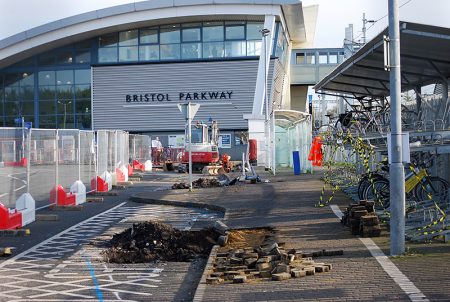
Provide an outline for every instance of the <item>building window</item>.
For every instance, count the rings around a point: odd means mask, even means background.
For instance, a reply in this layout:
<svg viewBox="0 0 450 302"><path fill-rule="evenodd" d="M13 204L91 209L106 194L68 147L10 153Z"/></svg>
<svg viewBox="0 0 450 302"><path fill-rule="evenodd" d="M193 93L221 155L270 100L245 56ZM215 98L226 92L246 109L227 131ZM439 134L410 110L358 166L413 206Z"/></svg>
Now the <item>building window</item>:
<svg viewBox="0 0 450 302"><path fill-rule="evenodd" d="M181 47L182 55L182 59L197 59L202 58L201 53L201 43L183 43Z"/></svg>
<svg viewBox="0 0 450 302"><path fill-rule="evenodd" d="M224 56L225 49L224 48L224 43L222 42L211 42L209 43L203 43L203 58L219 58Z"/></svg>
<svg viewBox="0 0 450 302"><path fill-rule="evenodd" d="M99 37L99 47L114 47L118 46L118 34L116 33L110 33L112 34L107 34Z"/></svg>
<svg viewBox="0 0 450 302"><path fill-rule="evenodd" d="M319 53L319 64L328 64L328 57L327 53Z"/></svg>
<svg viewBox="0 0 450 302"><path fill-rule="evenodd" d="M119 32L119 46L133 46L138 45L138 30L129 30L127 31Z"/></svg>
<svg viewBox="0 0 450 302"><path fill-rule="evenodd" d="M183 28L182 31L182 41L185 42L197 42L201 41L201 29L199 28Z"/></svg>
<svg viewBox="0 0 450 302"><path fill-rule="evenodd" d="M141 29L140 32L140 44L159 44L158 31L159 33L158 28L148 28L144 29Z"/></svg>
<svg viewBox="0 0 450 302"><path fill-rule="evenodd" d="M246 56L246 42L244 41L234 41L232 42L226 42L225 45L225 56L228 57L239 57Z"/></svg>
<svg viewBox="0 0 450 302"><path fill-rule="evenodd" d="M128 47L119 47L119 61L121 62L138 61L138 47L136 46L130 46Z"/></svg>
<svg viewBox="0 0 450 302"><path fill-rule="evenodd" d="M244 25L240 22L237 23L240 25L238 25L233 22L231 25L226 25L225 30L225 39L228 40L245 40L245 25Z"/></svg>
<svg viewBox="0 0 450 302"><path fill-rule="evenodd" d="M332 52L329 54L328 61L329 59L328 63L331 64L337 64L338 62L338 53L336 52Z"/></svg>
<svg viewBox="0 0 450 302"><path fill-rule="evenodd" d="M247 41L247 56L259 56L261 52L262 43L261 40L256 40L254 41Z"/></svg>
<svg viewBox="0 0 450 302"><path fill-rule="evenodd" d="M204 23L203 24L203 41L205 42L224 41L224 27L222 22L206 22Z"/></svg>
<svg viewBox="0 0 450 302"><path fill-rule="evenodd" d="M307 57L306 64L314 64L312 65L316 64L316 59L315 54L307 54Z"/></svg>
<svg viewBox="0 0 450 302"><path fill-rule="evenodd" d="M99 62L100 63L118 62L118 51L116 47L110 47L106 48L99 48L98 58Z"/></svg>
<svg viewBox="0 0 450 302"><path fill-rule="evenodd" d="M171 26L167 26L161 27L160 34L160 43L163 44L180 43L180 30L179 25L169 25Z"/></svg>
<svg viewBox="0 0 450 302"><path fill-rule="evenodd" d="M296 53L296 64L304 64L305 62L305 53Z"/></svg>
<svg viewBox="0 0 450 302"><path fill-rule="evenodd" d="M159 54L159 45L147 45L145 46L140 46L139 49L139 60L142 61L157 61L160 59Z"/></svg>
<svg viewBox="0 0 450 302"><path fill-rule="evenodd" d="M180 44L169 44L165 45L161 45L160 47L161 57L162 60L179 60L180 58Z"/></svg>

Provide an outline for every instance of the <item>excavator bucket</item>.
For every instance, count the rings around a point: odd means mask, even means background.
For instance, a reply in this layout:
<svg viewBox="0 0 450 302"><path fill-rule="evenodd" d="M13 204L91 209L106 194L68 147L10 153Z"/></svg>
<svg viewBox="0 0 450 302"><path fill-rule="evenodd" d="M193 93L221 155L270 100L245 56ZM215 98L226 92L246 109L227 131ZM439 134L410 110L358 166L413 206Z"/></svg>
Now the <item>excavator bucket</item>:
<svg viewBox="0 0 450 302"><path fill-rule="evenodd" d="M212 176L217 175L224 174L226 173L222 166L217 165L215 166L205 166L202 170L202 174L205 175L210 175Z"/></svg>

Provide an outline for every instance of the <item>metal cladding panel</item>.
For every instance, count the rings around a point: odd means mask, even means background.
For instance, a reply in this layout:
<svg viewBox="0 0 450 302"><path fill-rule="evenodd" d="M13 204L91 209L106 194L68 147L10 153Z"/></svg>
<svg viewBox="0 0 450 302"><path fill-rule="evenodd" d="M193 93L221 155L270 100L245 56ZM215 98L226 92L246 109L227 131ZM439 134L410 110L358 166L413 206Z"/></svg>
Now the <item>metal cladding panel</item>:
<svg viewBox="0 0 450 302"><path fill-rule="evenodd" d="M92 89L93 97L92 105L94 129L118 129L132 131L157 131L184 130L184 118L177 108L177 104L189 101L202 104L195 117L195 121L217 120L221 129L244 129L248 128L247 121L243 119L243 114L251 114L255 89L258 66L258 60L243 60L237 61L199 62L160 64L105 66L93 67ZM193 94L197 93L197 101Z"/></svg>

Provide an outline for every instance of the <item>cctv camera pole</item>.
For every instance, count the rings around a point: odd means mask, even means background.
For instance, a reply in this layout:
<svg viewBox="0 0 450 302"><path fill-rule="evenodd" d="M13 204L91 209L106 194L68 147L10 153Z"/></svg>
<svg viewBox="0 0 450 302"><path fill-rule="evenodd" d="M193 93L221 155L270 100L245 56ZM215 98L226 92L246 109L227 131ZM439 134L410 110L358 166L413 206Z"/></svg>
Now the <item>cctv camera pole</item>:
<svg viewBox="0 0 450 302"><path fill-rule="evenodd" d="M390 205L391 209L390 228L390 252L392 256L400 255L405 252L405 196L404 173L404 167L402 161L402 141L401 108L401 90L400 57L400 42L399 21L398 0L389 0L389 22L390 70L390 76L391 122L391 141L390 152L391 156L390 173Z"/></svg>

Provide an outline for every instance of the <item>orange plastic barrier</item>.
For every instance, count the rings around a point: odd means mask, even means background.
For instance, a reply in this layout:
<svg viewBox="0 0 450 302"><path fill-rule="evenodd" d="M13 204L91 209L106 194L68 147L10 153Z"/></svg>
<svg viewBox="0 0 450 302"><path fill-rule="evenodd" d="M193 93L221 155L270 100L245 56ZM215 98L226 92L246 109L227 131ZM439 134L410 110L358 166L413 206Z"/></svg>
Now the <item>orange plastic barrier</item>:
<svg viewBox="0 0 450 302"><path fill-rule="evenodd" d="M66 193L64 189L61 185L58 185L53 188L50 192L50 203L59 205L61 206L76 205L76 195L72 193Z"/></svg>

